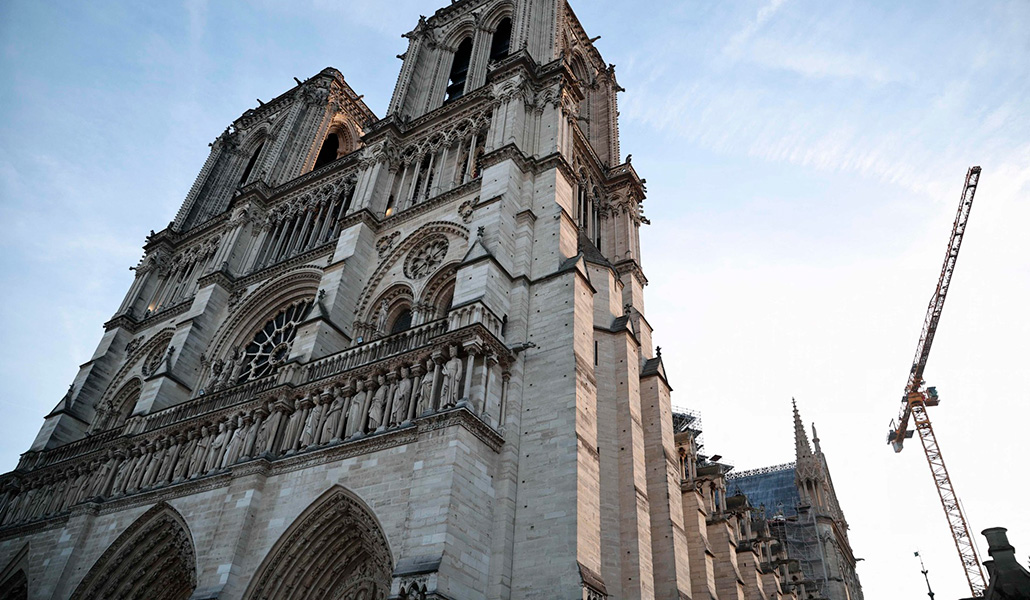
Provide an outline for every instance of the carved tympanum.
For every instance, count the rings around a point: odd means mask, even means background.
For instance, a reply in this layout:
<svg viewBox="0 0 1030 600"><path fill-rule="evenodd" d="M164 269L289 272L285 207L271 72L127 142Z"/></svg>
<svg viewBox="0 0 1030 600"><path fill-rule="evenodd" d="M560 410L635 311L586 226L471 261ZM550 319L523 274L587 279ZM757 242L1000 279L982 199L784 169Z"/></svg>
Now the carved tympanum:
<svg viewBox="0 0 1030 600"><path fill-rule="evenodd" d="M251 600L385 600L391 589L392 559L385 537L374 517L365 506L339 486L325 494L303 513L283 535L266 557L244 598Z"/></svg>

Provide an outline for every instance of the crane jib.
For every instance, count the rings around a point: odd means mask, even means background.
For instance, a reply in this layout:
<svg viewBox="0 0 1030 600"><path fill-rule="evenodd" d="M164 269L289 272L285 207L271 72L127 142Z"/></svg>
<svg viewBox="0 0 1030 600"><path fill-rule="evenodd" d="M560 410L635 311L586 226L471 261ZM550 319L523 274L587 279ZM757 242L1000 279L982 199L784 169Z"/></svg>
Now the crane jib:
<svg viewBox="0 0 1030 600"><path fill-rule="evenodd" d="M986 583L977 549L971 535L968 523L955 492L926 410L927 406L936 406L939 402L936 389L932 387L923 388L923 373L951 281L980 174L980 167L974 166L968 170L962 194L937 287L930 301L906 387L896 428L893 422L887 439L896 452L901 452L906 438L913 437L914 432L908 430L910 419L914 424L914 429L918 432L949 526L957 550L973 597L982 597L986 589Z"/></svg>
<svg viewBox="0 0 1030 600"><path fill-rule="evenodd" d="M906 439L912 435L908 430L910 414L909 404L913 393L918 392L923 383L922 377L952 277L981 171L979 165L968 169L959 205L955 218L944 261L935 291L930 300L911 369L902 399L902 405L896 427L892 428L887 441L892 444L896 452L900 452Z"/></svg>

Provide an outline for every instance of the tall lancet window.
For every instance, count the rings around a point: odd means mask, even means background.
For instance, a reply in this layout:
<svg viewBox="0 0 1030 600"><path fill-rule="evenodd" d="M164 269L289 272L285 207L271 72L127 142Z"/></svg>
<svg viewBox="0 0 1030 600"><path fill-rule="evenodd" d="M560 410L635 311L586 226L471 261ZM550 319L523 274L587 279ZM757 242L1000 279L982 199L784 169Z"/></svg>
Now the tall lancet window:
<svg viewBox="0 0 1030 600"><path fill-rule="evenodd" d="M490 61L501 60L509 55L510 45L511 41L512 25L510 18L504 18L498 25L491 42Z"/></svg>
<svg viewBox="0 0 1030 600"><path fill-rule="evenodd" d="M593 190L592 215L592 232L596 246L600 251L602 242L601 235L601 203L600 192L596 186Z"/></svg>
<svg viewBox="0 0 1030 600"><path fill-rule="evenodd" d="M332 162L337 158L340 146L340 139L338 133L330 133L326 138L321 148L313 169L316 170L321 167Z"/></svg>
<svg viewBox="0 0 1030 600"><path fill-rule="evenodd" d="M246 166L238 184L239 187L245 186L248 182L250 176L263 147L265 141L262 141L258 146L253 153Z"/></svg>
<svg viewBox="0 0 1030 600"><path fill-rule="evenodd" d="M473 41L471 37L466 37L460 42L454 55L446 90L445 102L459 98L464 94L471 58Z"/></svg>

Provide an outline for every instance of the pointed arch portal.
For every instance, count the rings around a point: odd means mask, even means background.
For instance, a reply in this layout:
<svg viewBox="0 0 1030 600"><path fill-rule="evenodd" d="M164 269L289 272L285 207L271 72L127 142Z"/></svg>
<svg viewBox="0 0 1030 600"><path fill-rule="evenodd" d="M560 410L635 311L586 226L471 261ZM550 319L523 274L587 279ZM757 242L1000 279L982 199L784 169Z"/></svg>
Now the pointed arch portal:
<svg viewBox="0 0 1030 600"><path fill-rule="evenodd" d="M195 551L192 538L181 516L169 505L160 503L141 516L120 535L96 562L71 596L72 600L106 600L115 598L129 600L186 600L191 596L197 584Z"/></svg>
<svg viewBox="0 0 1030 600"><path fill-rule="evenodd" d="M393 568L391 554L384 534L373 514L363 503L338 485L327 492L300 515L267 555L245 596L249 600L384 600L389 595Z"/></svg>

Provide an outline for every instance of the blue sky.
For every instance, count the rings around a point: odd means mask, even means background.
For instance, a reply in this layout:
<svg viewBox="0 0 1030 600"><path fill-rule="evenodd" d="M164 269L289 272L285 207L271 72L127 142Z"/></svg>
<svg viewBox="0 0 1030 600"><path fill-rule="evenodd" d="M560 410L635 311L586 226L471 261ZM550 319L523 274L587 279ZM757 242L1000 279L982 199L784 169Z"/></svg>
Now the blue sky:
<svg viewBox="0 0 1030 600"><path fill-rule="evenodd" d="M925 593L913 550L923 553L938 596L963 596L964 583L919 444L896 456L884 444L937 276L967 166L982 164L983 177L955 278L926 374L944 400L930 415L974 529L1006 525L1021 557L1030 552L1030 519L1021 503L1030 489L1025 477L1030 330L1025 310L1030 284L1030 3L735 1L731 2L575 2L574 8L627 91L620 96L622 151L649 182L645 211L654 224L642 231L648 312L675 388L674 403L703 411L708 449L742 469L792 460L790 397L796 397L805 419L816 421L849 522L867 598L912 597ZM268 2L40 2L9 0L0 4L0 312L7 327L0 348L0 469L11 469L96 343L129 284L146 234L171 220L207 155L207 146L238 114L329 65L339 68L377 115L384 115L406 45L400 35L441 4L440 0Z"/></svg>

